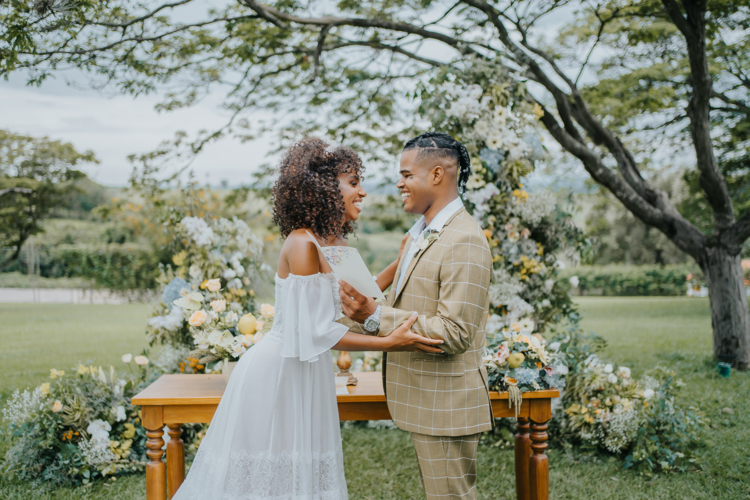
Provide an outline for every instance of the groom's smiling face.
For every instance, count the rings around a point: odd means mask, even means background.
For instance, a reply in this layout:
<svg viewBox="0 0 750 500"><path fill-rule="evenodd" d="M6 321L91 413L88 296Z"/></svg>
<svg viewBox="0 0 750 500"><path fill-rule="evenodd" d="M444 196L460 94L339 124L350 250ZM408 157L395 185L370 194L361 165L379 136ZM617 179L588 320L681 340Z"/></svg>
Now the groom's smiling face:
<svg viewBox="0 0 750 500"><path fill-rule="evenodd" d="M404 203L404 209L407 213L416 214L424 214L433 202L431 189L430 174L430 169L421 162L417 161L418 149L411 149L403 152L401 157L400 166L400 171L401 177L396 187L401 191L401 195Z"/></svg>

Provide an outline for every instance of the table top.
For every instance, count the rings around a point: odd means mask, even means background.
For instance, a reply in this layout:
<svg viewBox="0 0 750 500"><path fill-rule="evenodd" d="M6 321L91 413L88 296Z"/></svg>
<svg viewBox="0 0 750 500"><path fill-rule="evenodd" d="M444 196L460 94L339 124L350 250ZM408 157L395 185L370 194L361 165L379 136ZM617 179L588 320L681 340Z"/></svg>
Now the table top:
<svg viewBox="0 0 750 500"><path fill-rule="evenodd" d="M132 398L132 404L137 405L218 405L226 387L223 375L185 374L172 374L163 376ZM385 402L380 372L359 372L354 374L358 381L358 386L348 386L349 395L337 395L337 403ZM559 393L556 389L523 393L523 399L544 399L558 397ZM508 392L499 393L491 390L490 395L490 400L508 400Z"/></svg>

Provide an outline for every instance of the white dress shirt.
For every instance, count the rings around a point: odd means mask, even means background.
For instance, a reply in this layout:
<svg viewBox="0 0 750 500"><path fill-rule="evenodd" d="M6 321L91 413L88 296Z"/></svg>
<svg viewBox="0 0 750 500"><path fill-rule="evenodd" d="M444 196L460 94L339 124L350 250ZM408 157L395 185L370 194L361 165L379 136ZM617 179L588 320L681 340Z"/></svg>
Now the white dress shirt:
<svg viewBox="0 0 750 500"><path fill-rule="evenodd" d="M419 249L417 245L417 241L421 233L426 229L432 229L440 232L447 221L464 206L461 199L457 197L447 205L436 215L427 227L425 223L425 218L423 215L408 231L413 239L402 264L396 290L400 290L407 270L412 259Z"/></svg>

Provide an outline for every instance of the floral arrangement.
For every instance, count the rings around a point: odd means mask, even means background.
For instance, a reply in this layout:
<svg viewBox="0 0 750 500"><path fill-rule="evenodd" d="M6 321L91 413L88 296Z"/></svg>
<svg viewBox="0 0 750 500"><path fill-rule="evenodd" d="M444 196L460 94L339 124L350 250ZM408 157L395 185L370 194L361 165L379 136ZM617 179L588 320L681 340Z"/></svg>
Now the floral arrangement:
<svg viewBox="0 0 750 500"><path fill-rule="evenodd" d="M490 287L490 317L486 326L488 340L483 357L492 390L507 390L519 404L521 392L550 388L562 390L562 411L553 419L562 423L558 437L617 454L626 454L625 465L650 470L667 470L688 454L693 428L701 422L697 412L667 411L670 424L660 423L652 408L674 408L674 395L679 382L673 377L665 377L658 391L651 382L632 382L628 368L599 362L592 354L604 344L596 335L585 335L580 328L578 312L567 291L577 285L578 278L562 279L559 274L566 266L557 258L564 254L576 264L593 250L591 242L572 222L571 216L560 209L550 191L527 192L522 181L546 157L537 124L544 111L528 94L520 78L510 78L506 71L472 58L462 69L443 68L421 89L421 113L436 128L462 140L470 154L473 172L467 183L463 202L485 231L493 258L493 277ZM548 345L542 334L549 331L553 340Z"/></svg>
<svg viewBox="0 0 750 500"><path fill-rule="evenodd" d="M167 221L166 225L175 230L172 266L163 266L158 281L163 284L162 303L156 315L150 319L146 335L152 345L157 342L194 349L189 359L183 360L182 371L189 367L191 372L200 372L213 367L223 360L236 359L251 346L257 323L253 313L256 307L252 285L259 273L264 271L262 261L262 240L252 232L245 222L236 218L206 220L196 217L185 217L177 221Z"/></svg>
<svg viewBox="0 0 750 500"><path fill-rule="evenodd" d="M86 484L95 479L142 470L147 461L145 432L141 426L138 410L131 405L130 399L158 374L150 365L146 357L127 354L122 359L128 363L135 362L137 368L128 375L117 374L112 366L108 371L96 366L80 364L68 372L52 369L49 381L32 390L15 391L2 411L11 445L6 454L4 466L19 479L54 487L64 485Z"/></svg>
<svg viewBox="0 0 750 500"><path fill-rule="evenodd" d="M625 456L624 467L649 472L654 471L683 470L695 462L690 451L698 441L697 432L706 422L702 412L692 407L685 411L675 404L678 391L684 384L670 371L659 368L649 371L639 380L632 378L630 369L601 361L596 355L590 355L582 364L583 372L572 380L568 390L569 403L564 410L566 418L562 420L562 433L590 447L602 449L614 454Z"/></svg>

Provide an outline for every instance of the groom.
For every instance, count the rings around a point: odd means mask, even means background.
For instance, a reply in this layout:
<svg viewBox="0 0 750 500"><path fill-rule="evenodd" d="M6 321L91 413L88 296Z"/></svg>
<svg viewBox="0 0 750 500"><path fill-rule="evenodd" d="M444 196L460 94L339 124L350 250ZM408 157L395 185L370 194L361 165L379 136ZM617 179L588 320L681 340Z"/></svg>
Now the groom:
<svg viewBox="0 0 750 500"><path fill-rule="evenodd" d="M463 189L470 173L470 159L463 145L446 134L425 133L406 143L400 162L401 179L397 185L401 192L406 212L423 215L410 230L391 290L384 305L379 305L371 298L363 296L345 282L339 282L343 313L361 326L363 333L387 336L415 312L419 315L412 328L414 333L445 341L440 346L445 354L430 354L422 352L391 352L383 355L383 375L387 404L396 425L403 430L411 432L427 499L476 499L476 455L480 433L491 429L493 424L486 375L481 356L485 341L485 323L488 316L488 292L492 269L492 260L487 240L478 224L465 209L458 193L458 184Z"/></svg>

